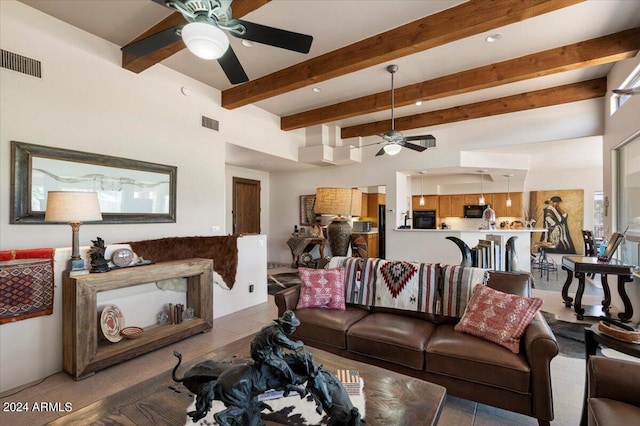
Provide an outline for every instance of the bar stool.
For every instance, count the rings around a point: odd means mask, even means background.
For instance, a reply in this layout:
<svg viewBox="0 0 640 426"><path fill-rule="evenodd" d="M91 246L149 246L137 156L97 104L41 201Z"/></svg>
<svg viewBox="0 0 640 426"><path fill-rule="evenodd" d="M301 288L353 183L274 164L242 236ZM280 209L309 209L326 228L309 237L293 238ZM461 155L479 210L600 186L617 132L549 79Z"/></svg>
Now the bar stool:
<svg viewBox="0 0 640 426"><path fill-rule="evenodd" d="M558 267L553 258L547 256L547 250L552 249L556 247L556 245L552 243L544 241L534 243L534 246L539 250L539 255L532 264L532 269L539 269L541 273L540 276L543 277L546 271L546 280L549 281L549 272L553 270L556 274L556 279L558 279Z"/></svg>

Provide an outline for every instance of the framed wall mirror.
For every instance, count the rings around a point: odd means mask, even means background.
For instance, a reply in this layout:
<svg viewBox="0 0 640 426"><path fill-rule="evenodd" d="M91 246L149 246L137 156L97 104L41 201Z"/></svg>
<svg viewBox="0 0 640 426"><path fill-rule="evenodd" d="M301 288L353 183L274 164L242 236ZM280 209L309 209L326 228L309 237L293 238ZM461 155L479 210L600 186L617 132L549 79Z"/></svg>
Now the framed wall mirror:
<svg viewBox="0 0 640 426"><path fill-rule="evenodd" d="M316 197L314 193L313 195L300 195L300 225L307 226L312 225L316 223L316 214L314 209Z"/></svg>
<svg viewBox="0 0 640 426"><path fill-rule="evenodd" d="M11 141L11 205L10 224L45 224L44 219L48 191L86 191L97 192L104 223L159 223L176 221L176 191L177 167L97 154Z"/></svg>

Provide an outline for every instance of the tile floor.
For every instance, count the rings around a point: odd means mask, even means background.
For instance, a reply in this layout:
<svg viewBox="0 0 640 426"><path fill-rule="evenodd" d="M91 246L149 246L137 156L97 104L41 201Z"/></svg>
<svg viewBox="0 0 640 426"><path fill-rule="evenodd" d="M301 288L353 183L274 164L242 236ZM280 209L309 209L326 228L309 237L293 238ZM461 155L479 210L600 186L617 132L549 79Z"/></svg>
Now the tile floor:
<svg viewBox="0 0 640 426"><path fill-rule="evenodd" d="M271 295L268 302L215 320L213 330L190 338L101 371L93 376L81 381L75 381L65 373L54 374L41 382L9 396L18 389L5 392L0 397L1 403L26 401L31 403L40 401L53 402L71 402L74 411L120 390L170 369L175 365L174 350L182 352L185 362L200 357L216 348L255 332L278 316ZM552 362L552 377L555 414L553 425L578 425L580 416L584 381L584 361L558 356ZM438 425L537 425L534 419L463 399L448 396ZM44 424L66 414L55 412L34 412L9 414L3 411L0 415L0 424L16 426L24 425L35 426ZM535 295L545 299L544 310L566 314L568 310L562 303L558 290L548 287L559 283L547 283L545 289L535 289ZM597 285L589 291L597 291ZM573 317L569 311L568 318Z"/></svg>

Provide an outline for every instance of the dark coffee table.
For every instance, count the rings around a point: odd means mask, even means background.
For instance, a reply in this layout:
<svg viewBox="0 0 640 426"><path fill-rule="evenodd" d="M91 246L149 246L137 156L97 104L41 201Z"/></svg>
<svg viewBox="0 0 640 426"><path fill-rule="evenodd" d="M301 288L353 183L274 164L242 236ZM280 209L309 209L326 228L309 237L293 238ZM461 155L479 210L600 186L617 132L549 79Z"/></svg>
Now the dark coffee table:
<svg viewBox="0 0 640 426"><path fill-rule="evenodd" d="M347 359L312 347L306 347L313 354L317 363L334 372L338 369L349 369L358 370L364 381L365 404L367 425L436 425L446 396L446 389L442 386L366 364ZM186 388L171 379L171 372L167 371L155 377L112 395L50 423L50 425L85 424L141 425L150 424L163 424L168 425L185 424L187 407L193 402L193 397ZM178 373L179 377L193 365L206 359L231 360L235 357L248 358L252 336L248 336L216 350L200 359L183 364ZM168 349L165 356L175 359Z"/></svg>

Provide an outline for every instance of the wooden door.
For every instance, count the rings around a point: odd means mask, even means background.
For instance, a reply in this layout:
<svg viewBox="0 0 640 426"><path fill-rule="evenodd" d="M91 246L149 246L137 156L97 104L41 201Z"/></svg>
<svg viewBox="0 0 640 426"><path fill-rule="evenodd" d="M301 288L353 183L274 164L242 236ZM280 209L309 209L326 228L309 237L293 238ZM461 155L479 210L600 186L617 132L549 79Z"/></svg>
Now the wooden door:
<svg viewBox="0 0 640 426"><path fill-rule="evenodd" d="M260 234L260 181L241 178L237 177L233 177L233 209L232 213L233 223L233 232L236 234Z"/></svg>

